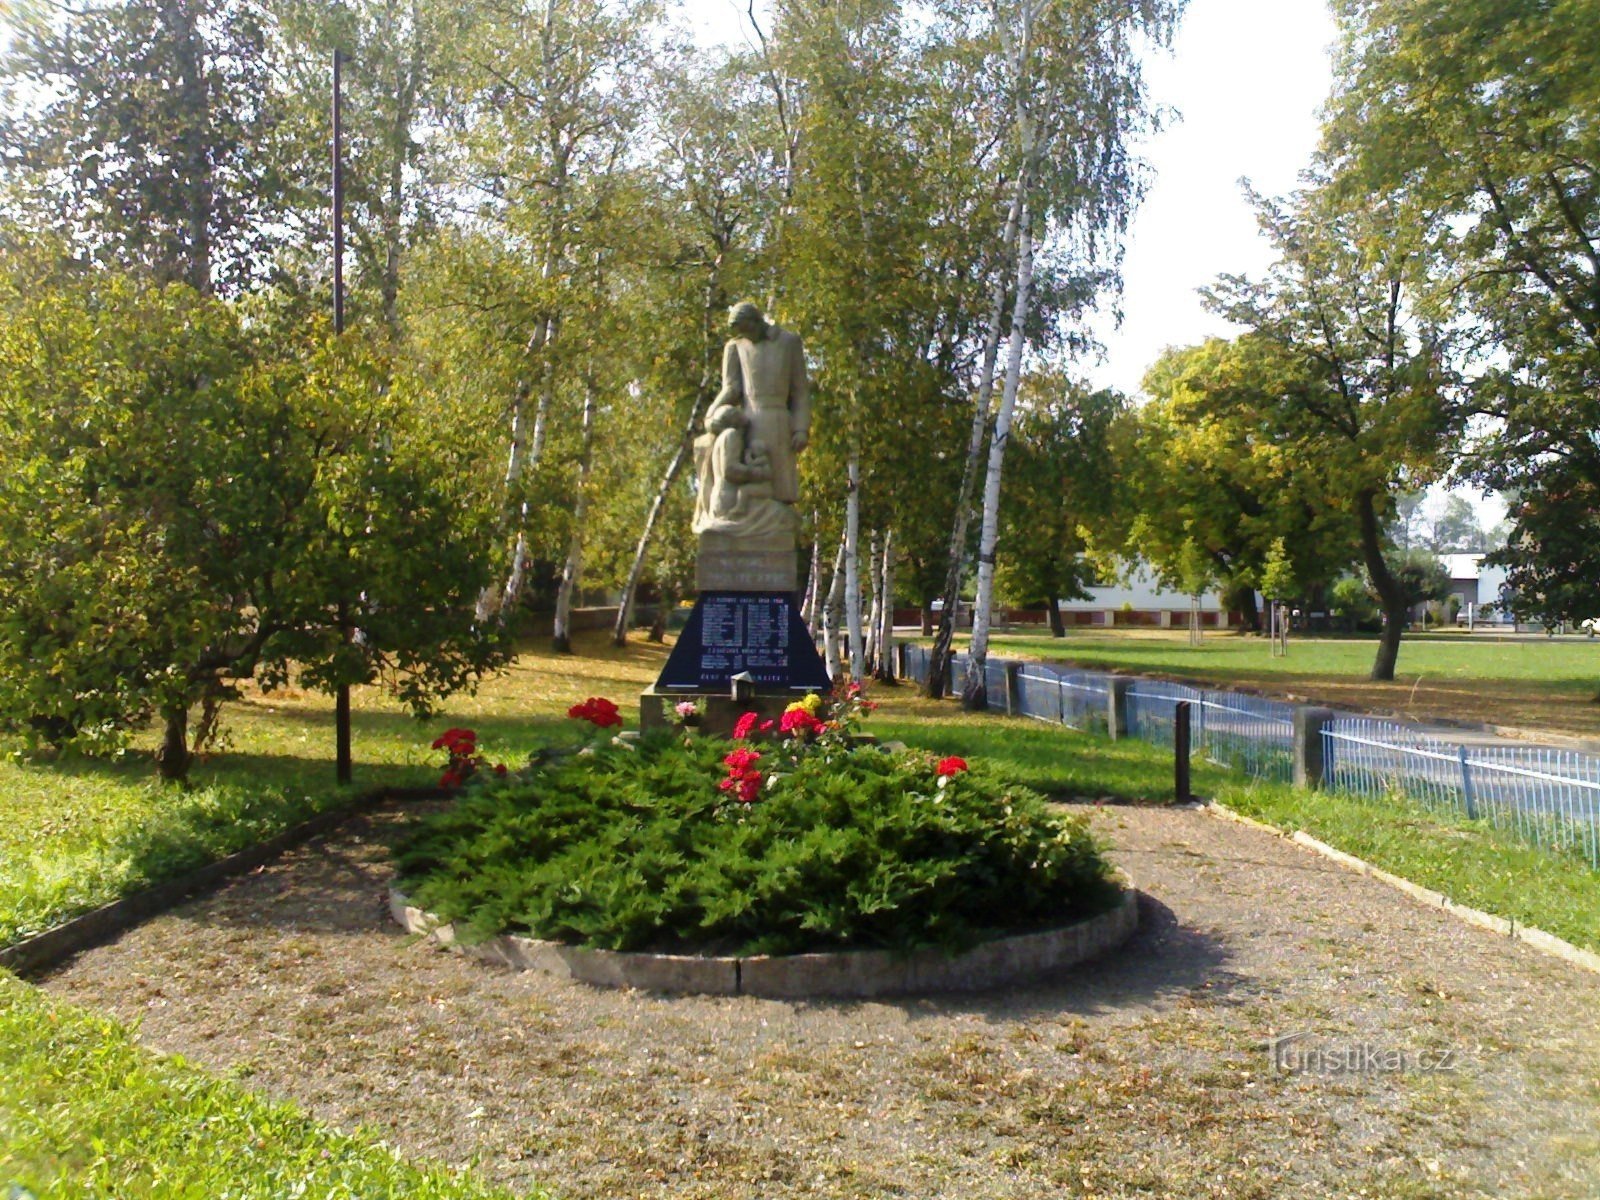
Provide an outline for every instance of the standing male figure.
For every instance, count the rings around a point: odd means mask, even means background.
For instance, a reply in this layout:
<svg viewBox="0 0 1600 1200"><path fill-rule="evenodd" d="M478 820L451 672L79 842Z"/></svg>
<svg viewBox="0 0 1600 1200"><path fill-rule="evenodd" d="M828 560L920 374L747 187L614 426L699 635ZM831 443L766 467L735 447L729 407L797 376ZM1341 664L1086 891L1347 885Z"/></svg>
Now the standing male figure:
<svg viewBox="0 0 1600 1200"><path fill-rule="evenodd" d="M744 412L748 442L760 442L769 454L773 498L791 506L799 501L797 455L808 445L811 410L803 348L799 336L767 322L758 306L746 301L730 308L729 323L735 336L725 345L722 389L712 402L705 422L709 431L719 422L718 409L737 404Z"/></svg>

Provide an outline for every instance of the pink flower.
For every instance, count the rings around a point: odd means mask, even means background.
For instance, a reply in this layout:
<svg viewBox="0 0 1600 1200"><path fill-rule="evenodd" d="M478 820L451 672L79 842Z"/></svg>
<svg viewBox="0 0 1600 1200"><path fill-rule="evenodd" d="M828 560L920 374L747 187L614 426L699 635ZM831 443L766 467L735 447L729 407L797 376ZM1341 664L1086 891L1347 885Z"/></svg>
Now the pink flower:
<svg viewBox="0 0 1600 1200"><path fill-rule="evenodd" d="M677 716L681 718L686 718L696 715L697 711L697 705L692 701L681 701L675 705L674 710Z"/></svg>
<svg viewBox="0 0 1600 1200"><path fill-rule="evenodd" d="M936 774L941 777L951 777L957 774L968 770L968 764L963 758L956 756L949 756L939 760L936 766Z"/></svg>

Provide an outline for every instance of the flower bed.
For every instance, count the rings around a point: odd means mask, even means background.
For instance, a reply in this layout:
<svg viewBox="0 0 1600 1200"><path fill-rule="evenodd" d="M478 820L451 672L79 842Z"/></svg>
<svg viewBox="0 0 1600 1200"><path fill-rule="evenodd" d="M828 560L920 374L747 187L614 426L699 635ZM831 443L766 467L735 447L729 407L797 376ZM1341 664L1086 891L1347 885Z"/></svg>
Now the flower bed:
<svg viewBox="0 0 1600 1200"><path fill-rule="evenodd" d="M398 851L400 885L413 903L453 925L456 937L468 942L512 933L596 948L684 953L783 954L841 948L909 950L932 945L954 952L999 934L1059 924L1113 907L1121 894L1081 818L1053 810L1041 796L961 759L854 746L848 732L862 705L853 695L829 710L820 700L794 705L779 729L750 724L739 743L667 733L630 743L605 738L589 750L469 792L452 809L423 818Z"/></svg>

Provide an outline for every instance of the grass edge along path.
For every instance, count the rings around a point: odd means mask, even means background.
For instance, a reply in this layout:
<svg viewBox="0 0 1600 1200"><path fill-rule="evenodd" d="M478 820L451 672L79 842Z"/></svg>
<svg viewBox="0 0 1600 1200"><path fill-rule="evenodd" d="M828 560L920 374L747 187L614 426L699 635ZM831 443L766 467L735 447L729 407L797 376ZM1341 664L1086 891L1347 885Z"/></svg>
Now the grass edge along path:
<svg viewBox="0 0 1600 1200"><path fill-rule="evenodd" d="M1401 797L1390 797L1381 803L1357 795L1246 781L1231 781L1212 791L1212 798L1237 813L1266 823L1287 836L1297 829L1376 868L1438 893L1455 903L1542 930L1592 952L1600 952L1600 873L1571 857L1497 839L1488 823L1435 813Z"/></svg>
<svg viewBox="0 0 1600 1200"><path fill-rule="evenodd" d="M1289 785L1249 779L1195 757L1193 790L1288 834L1298 829L1375 867L1442 894L1456 903L1541 929L1582 949L1600 953L1600 874L1579 858L1500 839L1488 822L1432 811L1404 797L1391 795L1379 801L1336 791L1299 789ZM1058 799L1162 802L1172 797L1172 751L1132 738L1113 740L1033 718L962 712L957 700L926 701L904 686L875 693L887 703L871 730L938 753L992 753L991 746L1011 757L1022 781ZM1051 751L1051 739L1066 738L1072 752Z"/></svg>
<svg viewBox="0 0 1600 1200"><path fill-rule="evenodd" d="M137 1046L129 1030L114 1020L47 998L43 993L0 971L0 1189L46 1200L91 1197L102 1200L175 1200L192 1197L236 1198L273 1196L360 1197L364 1200L512 1200L513 1193L488 1185L467 1172L404 1161L370 1132L343 1133L317 1122L294 1105L267 1100L231 1080L208 1075L180 1057L162 1058Z"/></svg>

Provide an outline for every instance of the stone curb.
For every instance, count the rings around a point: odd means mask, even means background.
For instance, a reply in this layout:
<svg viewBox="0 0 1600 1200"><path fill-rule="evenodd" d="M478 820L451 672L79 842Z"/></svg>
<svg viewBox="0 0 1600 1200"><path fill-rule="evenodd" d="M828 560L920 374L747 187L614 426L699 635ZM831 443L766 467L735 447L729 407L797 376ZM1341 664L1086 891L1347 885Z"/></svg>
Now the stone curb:
<svg viewBox="0 0 1600 1200"><path fill-rule="evenodd" d="M453 927L411 904L395 886L390 888L390 913L403 928L475 957L519 970L537 970L599 986L679 993L752 996L779 999L822 997L863 998L894 994L982 990L1027 979L1098 956L1124 943L1137 930L1139 892L1127 883L1116 908L1057 929L997 939L953 957L932 949L900 956L888 951L850 951L782 956L712 957L618 952L578 947L507 934L470 946L457 943Z"/></svg>
<svg viewBox="0 0 1600 1200"><path fill-rule="evenodd" d="M228 880L259 867L283 853L389 801L399 799L431 799L449 795L437 788L387 788L369 792L311 817L269 839L203 865L175 879L156 884L0 949L0 966L24 977L41 973L63 961Z"/></svg>
<svg viewBox="0 0 1600 1200"><path fill-rule="evenodd" d="M1360 874L1367 875L1432 907L1441 908L1465 923L1523 943L1541 952L1593 973L1600 974L1600 955L1576 946L1542 930L1454 902L1443 894L1378 868L1362 859L1332 847L1301 830L1292 833L1236 812L1213 800L1197 807L1218 818L1249 826L1290 841Z"/></svg>

